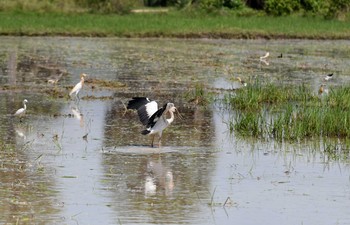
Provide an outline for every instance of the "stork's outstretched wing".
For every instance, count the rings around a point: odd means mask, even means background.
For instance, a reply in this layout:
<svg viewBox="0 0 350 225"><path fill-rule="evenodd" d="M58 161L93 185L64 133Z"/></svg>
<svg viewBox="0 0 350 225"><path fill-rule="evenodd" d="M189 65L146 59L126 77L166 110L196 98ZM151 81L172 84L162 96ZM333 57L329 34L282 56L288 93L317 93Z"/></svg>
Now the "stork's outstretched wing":
<svg viewBox="0 0 350 225"><path fill-rule="evenodd" d="M158 105L157 102L148 98L142 97L135 97L131 100L130 100L127 106L127 109L136 109L138 113L139 117L140 120L143 125L148 125L149 123L150 118L156 113L158 109Z"/></svg>
<svg viewBox="0 0 350 225"><path fill-rule="evenodd" d="M153 127L158 120L162 115L164 111L166 108L167 104L165 104L165 105L157 110L148 120L147 125L146 123L147 128L152 127Z"/></svg>

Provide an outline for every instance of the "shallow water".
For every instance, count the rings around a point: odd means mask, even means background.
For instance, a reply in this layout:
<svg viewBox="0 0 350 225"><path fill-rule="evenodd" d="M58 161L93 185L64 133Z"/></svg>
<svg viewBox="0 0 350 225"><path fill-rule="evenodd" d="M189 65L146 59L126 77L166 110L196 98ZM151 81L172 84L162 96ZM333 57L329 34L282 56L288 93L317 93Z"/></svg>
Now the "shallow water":
<svg viewBox="0 0 350 225"><path fill-rule="evenodd" d="M282 143L251 139L243 139L229 132L226 123L232 114L217 103L207 107L197 106L189 102L188 96L195 85L201 84L208 88L225 89L240 88L240 84L232 79L238 76L249 82L258 79L280 82L306 82L312 84L316 91L325 74L333 72L336 78L329 82L330 86L348 82L350 73L349 41L315 41L295 40L281 41L142 39L90 38L28 38L0 37L0 83L2 87L0 94L0 131L1 135L0 172L0 223L5 224L245 224L350 224L350 216L347 209L350 205L350 182L349 157L339 152L334 156L327 153L322 142ZM131 97L141 95L157 99L161 105L168 100L174 102L182 115L164 133L161 148L149 148L150 139L139 134L142 129L135 112L125 111L124 105ZM126 86L120 87L104 87L88 82L80 94L80 102L49 94L58 90L66 93L78 81L80 72L88 73L90 79L117 80ZM22 121L11 116L21 105L23 98L28 99L28 113ZM50 86L46 79L58 77L63 72L57 86ZM267 65L258 59L267 51L271 52Z"/></svg>

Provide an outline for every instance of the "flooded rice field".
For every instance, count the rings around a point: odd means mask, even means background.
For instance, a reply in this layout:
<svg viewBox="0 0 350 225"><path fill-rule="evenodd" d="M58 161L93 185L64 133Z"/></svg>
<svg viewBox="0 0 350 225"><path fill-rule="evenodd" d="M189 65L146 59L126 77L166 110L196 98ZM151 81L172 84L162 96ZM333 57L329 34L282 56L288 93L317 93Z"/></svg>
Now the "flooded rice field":
<svg viewBox="0 0 350 225"><path fill-rule="evenodd" d="M217 101L209 104L200 104L195 98L194 90L199 86L219 99L222 93L244 87L234 79L240 77L249 83L257 79L295 83L302 82L310 84L317 91L325 74L335 73L330 84L335 86L350 82L350 41L267 40L210 40L148 39L29 37L0 37L0 148L0 224L277 224L350 224L350 160L348 155L341 152L330 154L326 151L322 140L312 140L295 143L287 143L241 138L238 134L230 133L227 125L233 112ZM135 111L126 110L127 101L136 96L146 96L156 100L162 105L167 102L173 102L180 112L173 123L164 131L161 148L150 148L151 138L139 134L143 128ZM88 75L79 100L69 99L68 92L78 82L81 72ZM28 99L26 115L21 119L12 115L22 106L23 99ZM265 61L259 60L267 51L271 54Z"/></svg>

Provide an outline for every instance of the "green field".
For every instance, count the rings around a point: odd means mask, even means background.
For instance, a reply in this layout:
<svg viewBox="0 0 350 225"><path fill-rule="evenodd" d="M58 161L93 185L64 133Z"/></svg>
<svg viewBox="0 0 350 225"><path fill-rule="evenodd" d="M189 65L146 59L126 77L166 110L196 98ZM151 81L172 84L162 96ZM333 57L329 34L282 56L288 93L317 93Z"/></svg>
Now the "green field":
<svg viewBox="0 0 350 225"><path fill-rule="evenodd" d="M107 14L73 13L47 13L13 12L0 12L0 35L27 35L31 36L46 35L85 36L106 36L129 37L171 37L194 38L202 37L213 38L296 38L323 39L346 39L350 38L350 21L326 20L322 18L295 16L278 17L262 16L253 16L243 17L231 15L192 14L181 11L170 11L165 13L133 13L125 15Z"/></svg>

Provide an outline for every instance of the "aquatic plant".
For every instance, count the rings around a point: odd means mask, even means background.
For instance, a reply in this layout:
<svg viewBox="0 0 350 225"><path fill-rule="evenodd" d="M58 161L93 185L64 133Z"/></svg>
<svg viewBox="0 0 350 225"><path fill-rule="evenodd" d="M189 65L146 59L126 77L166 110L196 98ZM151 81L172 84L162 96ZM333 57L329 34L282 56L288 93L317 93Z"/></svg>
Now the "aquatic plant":
<svg viewBox="0 0 350 225"><path fill-rule="evenodd" d="M229 104L235 109L243 110L248 111L255 111L260 110L268 104L272 106L272 107L277 104L283 104L283 103L300 101L305 103L310 100L317 99L319 98L313 94L310 88L305 85L301 85L297 87L287 86L288 85L265 84L265 85L259 82L261 81L257 81L251 85L249 85L245 88L238 89L234 94L229 94L225 96L224 101Z"/></svg>
<svg viewBox="0 0 350 225"><path fill-rule="evenodd" d="M184 98L190 103L192 103L196 105L200 105L204 106L207 105L214 100L214 98L213 94L207 91L203 84L196 84L194 88L192 88L184 94Z"/></svg>
<svg viewBox="0 0 350 225"><path fill-rule="evenodd" d="M350 87L346 86L335 88L327 95L320 96L305 85L293 86L270 84L265 85L255 84L246 89L242 89L225 97L225 101L231 106L235 114L229 122L229 130L232 132L236 131L243 136L251 136L259 138L273 138L279 141L286 140L290 141L318 137L327 137L350 138Z"/></svg>

